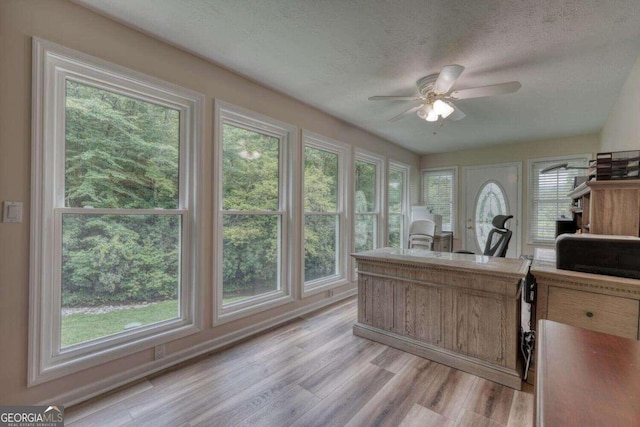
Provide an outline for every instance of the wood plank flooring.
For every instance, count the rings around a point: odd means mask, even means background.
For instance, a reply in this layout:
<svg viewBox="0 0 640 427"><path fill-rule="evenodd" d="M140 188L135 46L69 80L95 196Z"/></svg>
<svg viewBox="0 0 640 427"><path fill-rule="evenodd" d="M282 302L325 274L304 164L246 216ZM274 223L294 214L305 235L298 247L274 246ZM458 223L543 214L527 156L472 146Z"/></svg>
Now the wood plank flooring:
<svg viewBox="0 0 640 427"><path fill-rule="evenodd" d="M193 362L136 383L128 387L65 410L66 426L84 426L341 426L490 426L525 427L533 424L533 396L530 392L520 392L431 361L353 335L351 330L356 318L356 298L349 299L313 313L225 350L200 358Z"/></svg>

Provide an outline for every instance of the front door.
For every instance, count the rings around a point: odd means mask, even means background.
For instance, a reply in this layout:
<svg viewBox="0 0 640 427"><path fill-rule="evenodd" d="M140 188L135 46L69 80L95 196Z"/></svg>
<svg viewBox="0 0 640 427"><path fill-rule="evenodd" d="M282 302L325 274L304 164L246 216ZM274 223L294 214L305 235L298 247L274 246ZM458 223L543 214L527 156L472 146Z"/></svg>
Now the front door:
<svg viewBox="0 0 640 427"><path fill-rule="evenodd" d="M514 258L519 257L521 246L520 214L521 196L520 178L522 169L521 162L513 163L463 168L464 178L465 223L464 236L465 249L481 255L484 250L489 231L493 228L491 223L494 216L499 215L511 215L515 217L506 222L506 227L513 231L506 256Z"/></svg>

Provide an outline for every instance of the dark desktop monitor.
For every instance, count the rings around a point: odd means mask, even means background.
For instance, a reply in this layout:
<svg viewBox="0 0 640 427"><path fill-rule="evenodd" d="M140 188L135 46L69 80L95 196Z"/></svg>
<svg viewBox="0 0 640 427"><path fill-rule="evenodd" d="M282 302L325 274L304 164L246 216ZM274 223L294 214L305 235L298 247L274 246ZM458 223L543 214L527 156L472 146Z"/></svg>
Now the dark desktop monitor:
<svg viewBox="0 0 640 427"><path fill-rule="evenodd" d="M556 237L562 234L575 234L577 230L577 224L575 219L557 219L556 222Z"/></svg>

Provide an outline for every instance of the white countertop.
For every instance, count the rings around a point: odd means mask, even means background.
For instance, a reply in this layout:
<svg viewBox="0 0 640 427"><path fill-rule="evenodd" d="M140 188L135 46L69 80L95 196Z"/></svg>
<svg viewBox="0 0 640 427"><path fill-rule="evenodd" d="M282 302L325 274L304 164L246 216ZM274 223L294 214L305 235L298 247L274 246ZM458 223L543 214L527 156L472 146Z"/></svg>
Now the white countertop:
<svg viewBox="0 0 640 427"><path fill-rule="evenodd" d="M481 271L496 273L496 272L521 276L525 276L527 269L528 261L520 259L505 258L466 254L430 251L425 249L411 249L382 248L351 254L356 259L382 260L380 261L409 263L417 265L431 265L459 269Z"/></svg>

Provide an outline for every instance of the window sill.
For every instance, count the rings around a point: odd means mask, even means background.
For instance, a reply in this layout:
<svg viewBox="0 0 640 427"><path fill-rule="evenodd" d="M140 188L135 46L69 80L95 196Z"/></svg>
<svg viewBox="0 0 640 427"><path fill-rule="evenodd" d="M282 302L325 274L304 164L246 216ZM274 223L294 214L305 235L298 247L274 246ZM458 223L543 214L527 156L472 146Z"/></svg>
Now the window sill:
<svg viewBox="0 0 640 427"><path fill-rule="evenodd" d="M147 335L138 338L124 337L114 337L99 343L105 348L95 348L96 345L86 346L60 353L48 360L42 360L35 366L31 365L28 380L28 387L30 387L72 374L85 369L101 365L114 360L136 353L200 332L201 328L194 323L189 323L161 332L155 328L142 332Z"/></svg>
<svg viewBox="0 0 640 427"><path fill-rule="evenodd" d="M326 279L314 281L310 282L310 285L304 286L303 284L302 294L302 298L306 298L335 288L349 284L350 282L344 277L333 276L333 277Z"/></svg>
<svg viewBox="0 0 640 427"><path fill-rule="evenodd" d="M234 308L233 306L223 307L218 306L214 317L213 326L216 326L253 315L276 307L293 302L294 302L294 298L290 295L281 295L277 297L269 296L262 301L259 299L249 299L246 304L239 305Z"/></svg>

